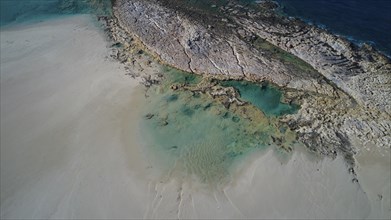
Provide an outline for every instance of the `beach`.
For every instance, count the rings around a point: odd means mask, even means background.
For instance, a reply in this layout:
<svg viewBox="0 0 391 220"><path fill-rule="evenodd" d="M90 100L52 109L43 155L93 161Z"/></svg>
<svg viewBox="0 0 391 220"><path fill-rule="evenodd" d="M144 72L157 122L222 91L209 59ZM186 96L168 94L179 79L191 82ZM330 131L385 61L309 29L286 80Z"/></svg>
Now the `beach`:
<svg viewBox="0 0 391 220"><path fill-rule="evenodd" d="M145 142L139 124L145 114L142 110L145 101L144 88L138 81L128 76L120 63L109 58L110 48L105 35L94 17L87 15L74 15L55 18L32 24L11 26L1 31L1 219L19 218L26 219L75 219L208 218L271 218L344 219L387 218L391 214L389 160L378 163L378 157L359 159L358 184L342 158L317 158L299 145L282 159L272 146L267 150L250 154L232 166L229 182L219 188L210 189L193 177L173 176L156 166L151 155L143 148ZM373 178L382 179L378 184L373 184Z"/></svg>
<svg viewBox="0 0 391 220"><path fill-rule="evenodd" d="M35 24L24 26L16 26L1 32L1 190L1 218L126 218L130 216L137 218L143 217L144 192L148 189L137 172L145 168L137 147L137 121L132 120L133 115L137 115L137 100L133 99L138 83L129 79L119 64L108 60L108 49L104 33L100 30L95 17L83 15L52 19Z"/></svg>

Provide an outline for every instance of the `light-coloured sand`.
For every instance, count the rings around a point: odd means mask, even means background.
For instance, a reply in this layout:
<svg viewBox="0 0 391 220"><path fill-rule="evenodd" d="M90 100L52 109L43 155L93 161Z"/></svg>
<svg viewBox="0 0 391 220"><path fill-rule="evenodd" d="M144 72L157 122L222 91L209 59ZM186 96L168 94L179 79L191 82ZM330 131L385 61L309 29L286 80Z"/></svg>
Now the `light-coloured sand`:
<svg viewBox="0 0 391 220"><path fill-rule="evenodd" d="M352 178L349 174L341 157L335 160L328 159L315 161L304 152L296 151L287 162L280 162L273 151L268 151L267 153L250 156L247 163L240 164L230 185L221 190L208 194L195 184L188 181L172 180L167 183L157 184L157 195L152 208L147 217L152 218L162 217L167 218L236 218L296 219L365 219L371 214L371 204L358 183L352 183ZM179 197L174 197L175 193Z"/></svg>
<svg viewBox="0 0 391 220"><path fill-rule="evenodd" d="M371 202L371 211L369 219L391 219L391 155L388 153L384 153L384 155L379 155L377 151L376 146L372 146L372 150L360 153L356 158L358 166L356 170L360 184L363 188L365 190L366 194Z"/></svg>
<svg viewBox="0 0 391 220"><path fill-rule="evenodd" d="M362 163L358 172L361 185L353 182L341 158L334 160L313 160L302 150L296 150L288 161L282 163L271 151L253 155L239 165L233 175L231 184L219 190L209 191L195 181L171 178L167 179L147 162L149 158L140 147L138 124L139 108L143 95L137 83L125 75L119 64L106 59L108 50L103 33L95 26L90 16L72 16L14 28L1 30L1 218L88 218L93 219L138 218L344 218L389 217L391 212L389 192L390 178L388 163L377 164L374 158L372 163ZM377 196L379 192L384 194L380 201Z"/></svg>
<svg viewBox="0 0 391 220"><path fill-rule="evenodd" d="M108 51L104 35L94 24L90 16L75 16L1 31L1 218L110 218L143 217L145 209L147 185L139 180L137 170L145 169L134 139L137 129L137 123L131 121L139 103L133 98L137 82L130 80L120 68L119 64L107 60Z"/></svg>

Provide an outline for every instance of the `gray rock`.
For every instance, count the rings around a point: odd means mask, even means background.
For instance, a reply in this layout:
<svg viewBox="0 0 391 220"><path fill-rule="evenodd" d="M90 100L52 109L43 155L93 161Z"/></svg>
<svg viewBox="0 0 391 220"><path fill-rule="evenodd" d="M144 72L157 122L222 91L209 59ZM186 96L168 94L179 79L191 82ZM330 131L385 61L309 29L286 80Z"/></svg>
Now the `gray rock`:
<svg viewBox="0 0 391 220"><path fill-rule="evenodd" d="M219 8L219 13L200 12L175 0L116 0L114 6L114 14L118 21L111 29L115 39L120 39L126 43L132 35L141 41L144 47L159 60L164 63L182 70L218 79L244 79L252 81L269 81L287 90L284 98L302 104L297 114L284 117L280 120L297 132L299 141L303 142L309 149L322 155L334 157L341 153L349 164L354 165L354 155L364 150L378 151L382 154L390 152L391 108L391 61L368 45L357 47L345 39L313 26L308 25L299 20L280 16L274 12L275 6L264 0L258 8L247 8L232 1L225 6ZM243 104L235 93L228 88L220 88L207 83L191 91L207 93L214 97L229 97L224 102L228 106L234 102L239 106ZM120 53L115 53L116 58L125 62L129 57ZM145 78L145 84L148 86L159 81L151 78ZM174 90L184 87L176 84Z"/></svg>

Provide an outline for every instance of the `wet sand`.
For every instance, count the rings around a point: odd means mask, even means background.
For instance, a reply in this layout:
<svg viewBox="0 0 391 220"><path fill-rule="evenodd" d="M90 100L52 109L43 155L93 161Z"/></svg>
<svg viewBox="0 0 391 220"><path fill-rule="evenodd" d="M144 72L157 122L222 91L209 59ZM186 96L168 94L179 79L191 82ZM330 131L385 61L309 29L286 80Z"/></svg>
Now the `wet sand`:
<svg viewBox="0 0 391 220"><path fill-rule="evenodd" d="M130 218L324 218L368 218L376 217L387 218L391 212L389 196L385 195L389 190L389 161L377 166L376 158L372 159L373 163L365 164L357 171L360 184L353 183L342 158L317 160L299 147L286 161L279 159L272 150L250 156L236 165L229 184L213 191L191 178L176 178L161 172L158 167L153 167L150 162L153 158L146 154L139 130L140 108L145 100L143 90L136 81L127 76L119 63L107 59L109 50L103 33L89 16L73 16L50 20L25 26L16 26L1 31L1 218L74 218L107 219ZM379 189L383 189L383 199L376 204ZM380 178L376 186L371 178Z"/></svg>

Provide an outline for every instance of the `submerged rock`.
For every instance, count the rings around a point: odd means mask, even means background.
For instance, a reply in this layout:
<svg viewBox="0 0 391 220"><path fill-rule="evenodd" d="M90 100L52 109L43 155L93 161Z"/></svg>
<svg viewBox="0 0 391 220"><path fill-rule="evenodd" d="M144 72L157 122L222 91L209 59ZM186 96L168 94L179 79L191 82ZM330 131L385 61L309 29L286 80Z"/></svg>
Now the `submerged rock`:
<svg viewBox="0 0 391 220"><path fill-rule="evenodd" d="M148 119L148 120L153 118L154 116L154 114L149 113L145 115L145 118Z"/></svg>

